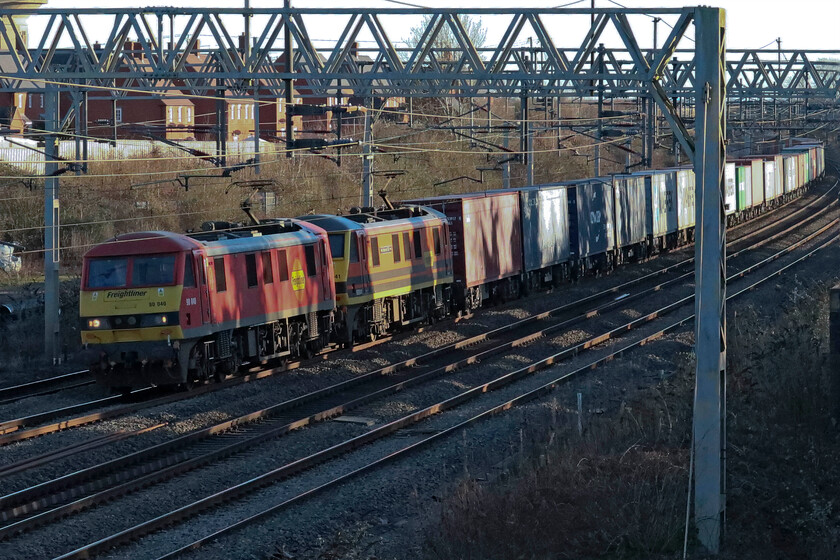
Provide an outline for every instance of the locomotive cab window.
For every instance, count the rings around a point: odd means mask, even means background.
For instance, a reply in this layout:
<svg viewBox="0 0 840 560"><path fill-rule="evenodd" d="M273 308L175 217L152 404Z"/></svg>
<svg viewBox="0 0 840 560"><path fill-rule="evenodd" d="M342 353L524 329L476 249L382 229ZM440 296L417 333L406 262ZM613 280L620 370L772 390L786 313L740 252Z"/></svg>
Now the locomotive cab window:
<svg viewBox="0 0 840 560"><path fill-rule="evenodd" d="M273 283L273 278L272 255L270 252L262 252L261 255L263 270L263 284L269 284Z"/></svg>
<svg viewBox="0 0 840 560"><path fill-rule="evenodd" d="M156 256L134 257L132 267L131 286L154 286L171 285L175 283L175 255L154 255Z"/></svg>
<svg viewBox="0 0 840 560"><path fill-rule="evenodd" d="M184 288L192 288L196 287L194 268L194 262L192 254L187 254L185 259L184 276L183 284Z"/></svg>
<svg viewBox="0 0 840 560"><path fill-rule="evenodd" d="M394 263L399 263L401 260L401 256L400 239L398 234L392 234L392 248Z"/></svg>
<svg viewBox="0 0 840 560"><path fill-rule="evenodd" d="M258 283L258 280L256 264L256 254L246 254L245 257L247 284L249 288L257 287Z"/></svg>
<svg viewBox="0 0 840 560"><path fill-rule="evenodd" d="M359 263L358 241L355 236L351 235L350 242L350 263Z"/></svg>
<svg viewBox="0 0 840 560"><path fill-rule="evenodd" d="M315 250L314 245L306 245L305 248L305 258L306 262L307 274L310 277L317 275L316 266Z"/></svg>
<svg viewBox="0 0 840 560"><path fill-rule="evenodd" d="M226 284L225 265L223 256L215 258L213 263L214 267L215 278L216 286L216 293L226 292Z"/></svg>
<svg viewBox="0 0 840 560"><path fill-rule="evenodd" d="M442 251L440 228L433 229L434 247L434 251L436 255L440 255Z"/></svg>
<svg viewBox="0 0 840 560"><path fill-rule="evenodd" d="M421 235L419 230L415 230L413 235L414 245L414 252L416 258L422 258L423 252L422 253Z"/></svg>
<svg viewBox="0 0 840 560"><path fill-rule="evenodd" d="M118 288L125 287L127 282L128 260L125 258L99 258L89 260L87 283L87 288Z"/></svg>
<svg viewBox="0 0 840 560"><path fill-rule="evenodd" d="M380 256L379 251L378 238L372 236L370 240L371 248L371 255L374 267L379 266L380 264Z"/></svg>
<svg viewBox="0 0 840 560"><path fill-rule="evenodd" d="M330 248L333 259L343 259L345 252L345 234L331 234L328 236Z"/></svg>

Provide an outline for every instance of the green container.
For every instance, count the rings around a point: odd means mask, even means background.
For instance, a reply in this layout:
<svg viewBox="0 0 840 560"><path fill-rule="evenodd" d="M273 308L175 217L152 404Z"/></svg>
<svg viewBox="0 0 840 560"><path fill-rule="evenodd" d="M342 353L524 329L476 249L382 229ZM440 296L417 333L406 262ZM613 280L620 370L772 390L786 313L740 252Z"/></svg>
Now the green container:
<svg viewBox="0 0 840 560"><path fill-rule="evenodd" d="M738 211L742 211L752 206L751 178L747 177L752 168L740 165L739 165L736 168L737 203Z"/></svg>

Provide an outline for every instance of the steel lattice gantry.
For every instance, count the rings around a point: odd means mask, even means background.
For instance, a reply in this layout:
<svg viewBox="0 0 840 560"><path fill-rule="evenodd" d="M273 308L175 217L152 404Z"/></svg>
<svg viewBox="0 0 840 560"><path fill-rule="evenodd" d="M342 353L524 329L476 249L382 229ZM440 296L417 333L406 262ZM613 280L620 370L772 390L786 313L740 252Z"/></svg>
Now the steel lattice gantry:
<svg viewBox="0 0 840 560"><path fill-rule="evenodd" d="M280 98L292 80L304 81L313 96L335 95L349 88L359 97L590 96L596 91L612 96L646 96L656 101L693 164L697 178L696 309L697 399L695 405L695 517L701 542L712 552L718 551L723 503L722 425L725 354L725 277L724 180L727 80L731 96L817 96L836 100L840 83L837 65L806 52L790 52L783 63L777 51L740 52L726 60L724 11L716 8L650 9L290 9L207 9L147 8L140 9L0 10L0 34L5 45L23 44L16 21L29 14L45 29L32 48L0 53L0 90L48 89L47 106L54 108L55 90L101 89L118 96L131 92L162 94L176 89L187 95L211 95L222 89L245 98L258 90ZM58 293L57 209L57 179L50 179L46 213L46 292ZM460 18L463 14L502 21L504 32L493 45L474 46ZM641 48L640 29L656 16L671 26L663 45ZM427 16L414 45L404 46L388 35L398 18L411 18L414 25ZM46 355L57 357L58 298L46 298ZM692 136L669 100L675 96L694 99L696 136ZM324 43L309 33L313 29L339 32ZM437 44L442 33L452 38L447 48ZM57 113L44 120L57 127ZM198 39L212 36L209 47ZM528 37L533 37L532 45L522 47ZM686 37L693 24L695 38Z"/></svg>
<svg viewBox="0 0 840 560"><path fill-rule="evenodd" d="M678 48L695 18L693 8L636 10L513 9L435 10L403 9L218 9L132 8L111 10L0 10L2 44L22 43L21 16L32 15L45 30L34 47L2 53L0 91L43 85L45 80L109 90L117 80L122 88L161 93L178 89L194 95L210 94L220 87L246 95L255 80L277 98L285 92L285 79L305 80L312 96L336 95L341 88L352 88L358 97L422 96L519 96L524 89L534 95L590 95L595 79L607 95L648 95L651 81L671 97L693 96L697 86L695 48ZM767 50L733 51L726 65L729 96L837 97L840 87L840 62L831 59L835 51ZM493 45L474 46L458 14L494 18L494 25L506 30ZM639 27L649 17L671 18L671 30L660 48L640 48ZM417 45L407 46L387 33L395 19L424 16L430 19L417 34ZM325 17L332 17L331 29L341 30L337 37L319 48L307 29L321 29ZM292 69L281 63L287 33L295 46ZM356 56L358 41L365 42L363 61ZM447 35L450 45L439 47L440 36ZM212 37L212 46L203 45L199 38ZM566 42L576 40L573 46L559 45L558 35ZM248 37L239 36L247 19ZM592 56L604 43L603 57ZM532 46L521 46L530 37Z"/></svg>

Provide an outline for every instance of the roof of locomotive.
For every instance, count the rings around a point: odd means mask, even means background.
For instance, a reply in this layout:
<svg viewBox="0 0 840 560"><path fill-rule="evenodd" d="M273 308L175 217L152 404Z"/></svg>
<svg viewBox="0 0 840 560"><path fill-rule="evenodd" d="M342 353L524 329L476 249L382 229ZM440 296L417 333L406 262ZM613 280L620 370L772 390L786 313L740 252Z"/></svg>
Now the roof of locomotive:
<svg viewBox="0 0 840 560"><path fill-rule="evenodd" d="M160 253L181 252L200 248L202 244L186 235L167 231L144 231L118 235L94 247L87 252L85 257L99 257L142 254L151 252Z"/></svg>
<svg viewBox="0 0 840 560"><path fill-rule="evenodd" d="M358 213L340 216L326 214L302 216L298 219L305 220L323 228L329 232L341 232L355 230L367 230L411 224L433 220L442 220L446 217L435 209L413 205L372 212Z"/></svg>
<svg viewBox="0 0 840 560"><path fill-rule="evenodd" d="M203 248L209 256L240 252L257 251L315 242L325 231L319 226L296 219L285 219L281 220L266 220L257 225L245 226L223 222L206 222L204 231L186 234L163 231L134 232L117 236L106 241L91 249L85 256L94 257L180 252ZM218 225L229 226L216 229Z"/></svg>

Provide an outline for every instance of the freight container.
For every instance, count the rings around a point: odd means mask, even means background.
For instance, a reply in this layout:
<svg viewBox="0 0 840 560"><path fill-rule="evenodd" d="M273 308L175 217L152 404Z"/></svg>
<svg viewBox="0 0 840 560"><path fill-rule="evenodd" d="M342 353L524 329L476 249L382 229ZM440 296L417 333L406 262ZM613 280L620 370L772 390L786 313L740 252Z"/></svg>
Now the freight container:
<svg viewBox="0 0 840 560"><path fill-rule="evenodd" d="M751 177L752 183L751 187L752 193L752 207L758 208L764 204L765 198L763 161L759 159L750 159L748 161L751 168Z"/></svg>
<svg viewBox="0 0 840 560"><path fill-rule="evenodd" d="M764 165L764 175L765 199L767 202L772 201L779 197L784 191L783 184L784 170L781 156L768 156L762 158Z"/></svg>
<svg viewBox="0 0 840 560"><path fill-rule="evenodd" d="M797 188L803 187L811 181L816 175L815 170L812 166L812 147L805 145L798 145L783 149L782 153L786 156L793 155L797 160Z"/></svg>
<svg viewBox="0 0 840 560"><path fill-rule="evenodd" d="M677 198L676 189L676 172L673 170L639 171L633 174L644 178L645 182L646 208L647 219L646 224L647 230L655 239L678 232L678 218L676 202Z"/></svg>
<svg viewBox="0 0 840 560"><path fill-rule="evenodd" d="M749 162L739 162L735 164L736 176L737 202L739 212L744 212L752 207L752 168Z"/></svg>
<svg viewBox="0 0 840 560"><path fill-rule="evenodd" d="M693 169L687 168L681 168L676 170L677 180L677 198L678 226L681 231L695 226L695 175Z"/></svg>
<svg viewBox="0 0 840 560"><path fill-rule="evenodd" d="M795 150L807 150L809 155L808 158L810 165L810 170L809 181L812 181L822 176L824 169L824 148L821 144L817 144L813 139L794 139L795 144L789 148L782 151Z"/></svg>
<svg viewBox="0 0 840 560"><path fill-rule="evenodd" d="M615 242L617 247L624 248L641 243L646 240L650 231L648 227L645 178L637 175L616 175L613 179L613 185L615 201Z"/></svg>
<svg viewBox="0 0 840 560"><path fill-rule="evenodd" d="M494 192L451 195L404 201L408 204L416 204L430 207L443 213L449 219L455 282L463 289L470 288L520 274L523 268L519 194L515 191Z"/></svg>
<svg viewBox="0 0 840 560"><path fill-rule="evenodd" d="M724 198L725 215L729 215L733 214L738 210L737 199L736 176L736 167L734 163L726 162L724 169L724 181L725 185Z"/></svg>
<svg viewBox="0 0 840 560"><path fill-rule="evenodd" d="M615 248L614 225L614 202L612 186L608 179L594 178L561 183L568 188L571 252L572 257L576 259L587 259L610 252Z"/></svg>
<svg viewBox="0 0 840 560"><path fill-rule="evenodd" d="M750 204L750 208L760 208L764 201L764 160L757 158L746 158L736 163L750 168L749 174Z"/></svg>
<svg viewBox="0 0 840 560"><path fill-rule="evenodd" d="M519 190L520 196L521 221L523 233L523 254L525 270L529 272L568 262L570 258L570 250L567 189L563 186L553 185L523 188Z"/></svg>
<svg viewBox="0 0 840 560"><path fill-rule="evenodd" d="M783 155L784 177L784 193L790 193L797 189L798 176L797 167L798 160L796 155L792 154Z"/></svg>

